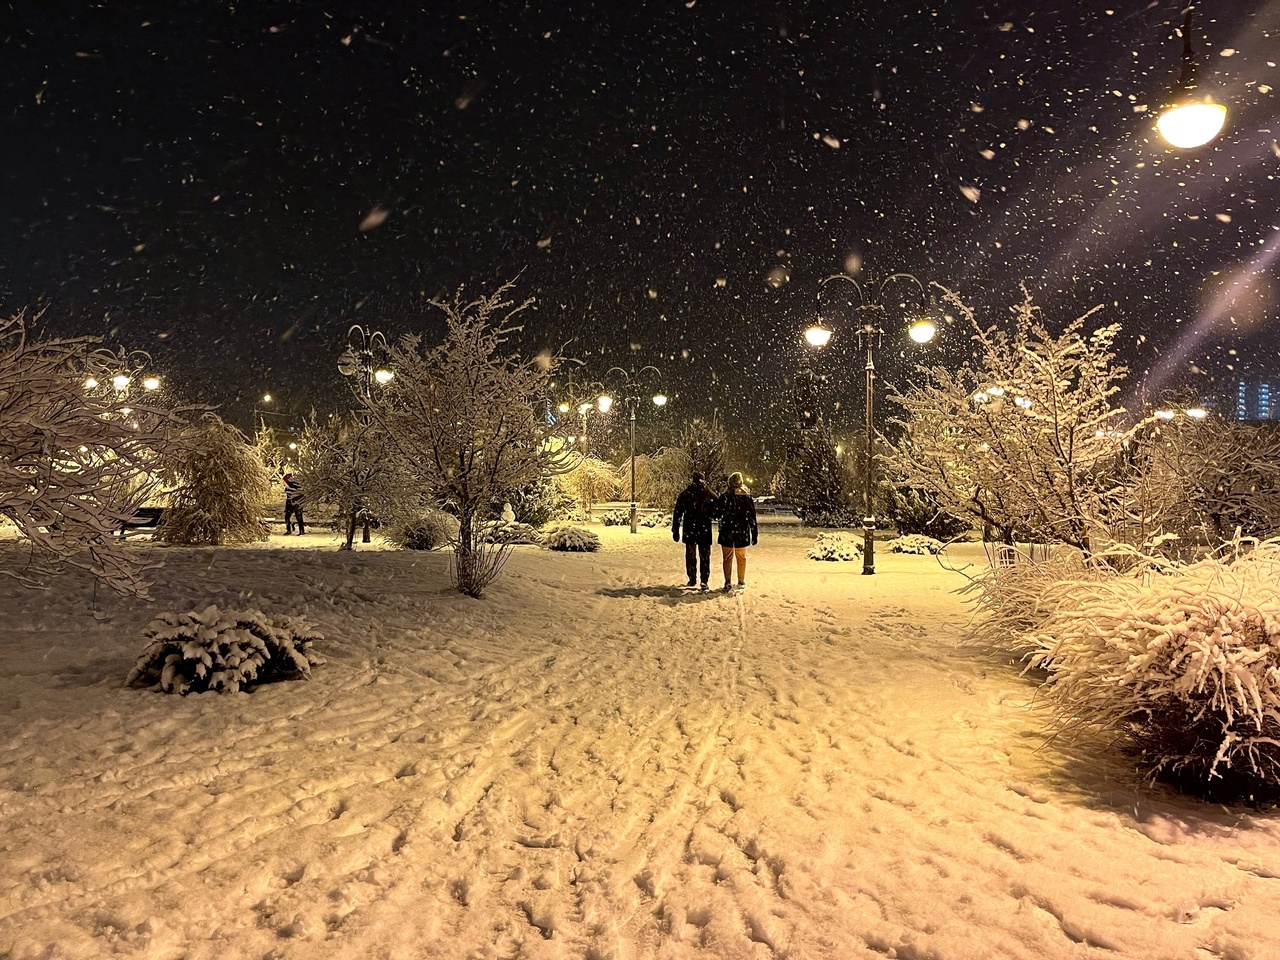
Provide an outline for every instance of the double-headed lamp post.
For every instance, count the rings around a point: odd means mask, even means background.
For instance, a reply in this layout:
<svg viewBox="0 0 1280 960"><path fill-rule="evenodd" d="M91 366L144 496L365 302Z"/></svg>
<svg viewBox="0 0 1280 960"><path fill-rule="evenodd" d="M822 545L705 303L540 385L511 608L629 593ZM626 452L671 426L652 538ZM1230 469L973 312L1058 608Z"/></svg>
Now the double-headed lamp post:
<svg viewBox="0 0 1280 960"><path fill-rule="evenodd" d="M882 302L885 291L895 281L908 280L919 289L923 302L928 302L928 295L920 281L911 274L899 273L886 278L878 287L875 300L868 302L863 286L845 274L831 275L820 282L817 294L819 314L816 322L805 331L805 339L812 346L819 349L826 346L832 338L832 329L824 324L821 314L822 293L830 282L842 280L852 284L858 292L860 303L856 308L859 324L857 331L859 347L865 354L865 438L862 485L864 546L862 575L875 574L874 538L876 527L874 504L875 472L874 383L876 379L874 353L884 334L882 321L888 311ZM936 322L929 316L931 309L908 326L908 334L915 343L924 344L932 340L937 330Z"/></svg>
<svg viewBox="0 0 1280 960"><path fill-rule="evenodd" d="M338 369L343 376L358 377L358 386L364 399L371 400L374 384L384 385L394 378L394 373L387 367L378 363L379 356L385 357L389 350L388 342L380 331L372 331L358 324L353 324L348 330L348 347L338 358Z"/></svg>
<svg viewBox="0 0 1280 960"><path fill-rule="evenodd" d="M629 413L630 441L630 533L635 534L638 530L638 508L636 492L636 432L637 410L643 398L647 395L655 407L665 407L668 397L658 389L650 395L643 389L645 380L654 381L661 377L661 372L655 367L647 364L638 371L614 367L607 372L606 378L618 374L621 398L626 405Z"/></svg>

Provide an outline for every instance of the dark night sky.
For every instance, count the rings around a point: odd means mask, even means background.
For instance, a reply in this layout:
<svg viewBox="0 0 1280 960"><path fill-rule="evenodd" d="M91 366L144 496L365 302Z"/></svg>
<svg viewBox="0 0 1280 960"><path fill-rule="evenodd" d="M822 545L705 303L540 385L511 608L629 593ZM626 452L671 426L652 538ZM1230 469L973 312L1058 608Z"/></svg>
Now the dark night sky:
<svg viewBox="0 0 1280 960"><path fill-rule="evenodd" d="M1126 357L1164 382L1224 383L1233 365L1280 372L1273 338L1258 330L1280 302L1280 115L1280 1L1204 3L1194 24L1202 87L1230 105L1229 129L1212 147L1177 155L1158 144L1151 123L1180 69L1177 4L1044 0L1003 4L536 0L528 3L78 3L29 0L6 5L0 119L0 307L42 309L45 332L101 334L152 356L193 398L223 403L238 421L265 388L297 410L344 396L334 360L353 321L396 333L440 329L425 301L466 283L477 292L520 274L518 293L538 298L520 347L564 346L600 376L611 364L657 363L678 395L677 416L720 409L732 425L773 433L792 417L785 381L802 361L799 331L815 311L818 280L856 263L873 281L901 269L952 287L995 319L1025 281L1058 322L1101 302L1123 326ZM841 374L839 354L824 358L849 403L859 399L860 369ZM890 380L908 365L887 343L883 368ZM960 336L933 356L959 356Z"/></svg>

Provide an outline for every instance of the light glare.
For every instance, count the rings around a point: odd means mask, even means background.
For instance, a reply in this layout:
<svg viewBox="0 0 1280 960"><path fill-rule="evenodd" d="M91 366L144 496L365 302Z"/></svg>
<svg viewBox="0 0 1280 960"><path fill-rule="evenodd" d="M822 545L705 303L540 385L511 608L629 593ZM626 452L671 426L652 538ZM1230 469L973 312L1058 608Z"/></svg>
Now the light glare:
<svg viewBox="0 0 1280 960"><path fill-rule="evenodd" d="M1226 117L1226 107L1209 100L1199 102L1182 104L1165 111L1157 120L1157 130L1170 145L1180 149L1189 149L1201 146L1213 140L1222 131Z"/></svg>

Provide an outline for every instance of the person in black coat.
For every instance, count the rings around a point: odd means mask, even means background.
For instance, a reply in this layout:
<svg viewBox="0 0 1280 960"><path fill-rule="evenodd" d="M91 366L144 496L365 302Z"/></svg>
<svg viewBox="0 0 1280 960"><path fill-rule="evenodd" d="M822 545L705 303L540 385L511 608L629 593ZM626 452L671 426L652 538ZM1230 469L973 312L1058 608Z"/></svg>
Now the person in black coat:
<svg viewBox="0 0 1280 960"><path fill-rule="evenodd" d="M285 512L286 534L293 534L293 522L296 517L299 535L305 534L305 527L302 509L305 497L301 483L296 479L292 473L287 473L283 478L285 489Z"/></svg>
<svg viewBox="0 0 1280 960"><path fill-rule="evenodd" d="M706 486L701 472L693 472L690 484L678 496L672 515L672 528L673 540L680 542L682 526L686 561L687 585L691 587L697 583L695 576L699 574L702 589L707 589L710 570L710 554L712 542L712 522L715 516L716 498Z"/></svg>
<svg viewBox="0 0 1280 960"><path fill-rule="evenodd" d="M737 586L745 586L746 559L746 547L755 545L758 540L758 527L753 498L743 485L742 474L736 472L729 477L728 489L719 499L716 511L719 517L719 529L718 542L722 549L725 592L731 590L734 585L731 577L735 560L737 565Z"/></svg>

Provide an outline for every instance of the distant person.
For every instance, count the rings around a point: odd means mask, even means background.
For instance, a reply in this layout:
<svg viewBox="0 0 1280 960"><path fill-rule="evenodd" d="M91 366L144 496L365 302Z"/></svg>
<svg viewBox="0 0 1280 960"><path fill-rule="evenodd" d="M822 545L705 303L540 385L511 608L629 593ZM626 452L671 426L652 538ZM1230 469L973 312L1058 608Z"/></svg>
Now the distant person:
<svg viewBox="0 0 1280 960"><path fill-rule="evenodd" d="M700 574L701 590L707 590L710 571L710 554L712 542L712 525L717 501L714 495L704 484L703 474L695 471L692 475L690 484L679 494L672 514L672 528L673 540L679 542L683 533L687 579L687 587L694 587L699 581L695 578Z"/></svg>
<svg viewBox="0 0 1280 960"><path fill-rule="evenodd" d="M723 590L727 592L733 589L732 573L735 560L737 568L737 587L744 588L747 562L746 550L748 546L754 546L758 540L757 518L753 498L743 484L743 475L736 471L729 478L727 491L719 498L716 510L719 518L719 529L718 542L722 549L724 582Z"/></svg>
<svg viewBox="0 0 1280 960"><path fill-rule="evenodd" d="M293 531L293 520L296 516L299 535L305 535L305 528L302 507L305 497L301 482L295 479L293 473L286 473L283 478L285 489L285 513L286 535L291 535Z"/></svg>

